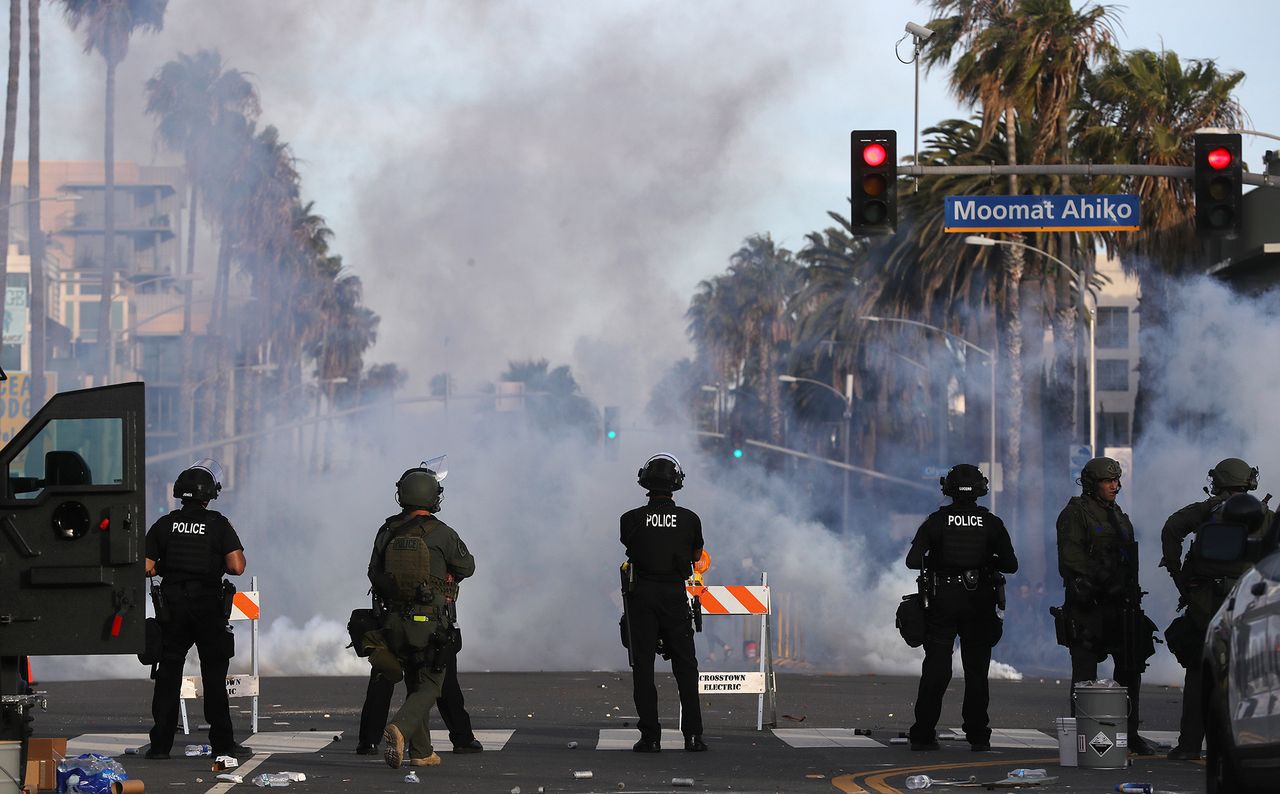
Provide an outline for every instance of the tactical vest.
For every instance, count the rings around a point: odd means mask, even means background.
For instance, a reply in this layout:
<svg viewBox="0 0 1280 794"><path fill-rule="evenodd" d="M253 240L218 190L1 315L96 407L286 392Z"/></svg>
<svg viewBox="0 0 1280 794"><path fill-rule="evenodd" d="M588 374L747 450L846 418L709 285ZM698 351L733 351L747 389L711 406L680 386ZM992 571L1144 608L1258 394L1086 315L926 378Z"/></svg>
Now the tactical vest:
<svg viewBox="0 0 1280 794"><path fill-rule="evenodd" d="M938 531L940 535L940 544L934 546L942 551L938 559L933 561L935 570L942 572L980 568L991 556L987 546L988 533L986 523L989 519L982 511L969 512L945 512L945 519Z"/></svg>
<svg viewBox="0 0 1280 794"><path fill-rule="evenodd" d="M160 562L164 578L171 581L182 581L195 580L215 582L220 578L221 568L215 567L212 535L215 529L208 513L193 514L176 511L170 514L170 530L163 558ZM198 534L178 531L177 526L180 522L189 526L193 524L203 524L203 531Z"/></svg>
<svg viewBox="0 0 1280 794"><path fill-rule="evenodd" d="M447 570L446 561L439 555L434 555L428 543L429 536L441 525L431 518L415 517L405 524L392 530L382 552L382 566L384 571L392 576L395 583L394 606L402 610L411 605L428 606L444 606L445 596L456 595L457 587L446 582Z"/></svg>

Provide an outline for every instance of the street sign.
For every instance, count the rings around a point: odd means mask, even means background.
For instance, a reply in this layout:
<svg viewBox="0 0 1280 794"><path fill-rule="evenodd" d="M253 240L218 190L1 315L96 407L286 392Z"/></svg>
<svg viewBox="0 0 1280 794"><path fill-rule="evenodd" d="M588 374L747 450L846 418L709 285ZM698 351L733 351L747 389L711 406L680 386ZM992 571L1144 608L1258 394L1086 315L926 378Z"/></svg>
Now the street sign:
<svg viewBox="0 0 1280 794"><path fill-rule="evenodd" d="M1103 195L978 196L949 196L945 198L944 232L955 233L1031 231L1135 231L1139 229L1139 197L1129 194Z"/></svg>

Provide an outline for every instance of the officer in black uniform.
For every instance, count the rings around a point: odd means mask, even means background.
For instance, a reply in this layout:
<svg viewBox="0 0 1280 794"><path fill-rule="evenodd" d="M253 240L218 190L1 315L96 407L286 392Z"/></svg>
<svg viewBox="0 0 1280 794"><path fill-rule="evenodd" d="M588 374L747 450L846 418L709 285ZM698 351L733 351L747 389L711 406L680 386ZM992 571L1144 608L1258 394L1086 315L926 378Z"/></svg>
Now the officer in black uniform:
<svg viewBox="0 0 1280 794"><path fill-rule="evenodd" d="M658 454L648 459L638 473L638 483L648 490L649 503L624 513L620 519L620 534L629 565L631 591L625 594L633 664L633 692L641 738L633 747L635 752L659 753L661 735L654 678L654 659L660 638L670 657L682 707L682 725L686 751L697 752L708 750L701 736L703 728L698 691L698 672L689 599L684 585L694 563L702 557L704 543L699 515L674 503L673 492L682 488L684 473L677 459L667 454Z"/></svg>
<svg viewBox="0 0 1280 794"><path fill-rule="evenodd" d="M974 752L990 750L988 671L992 649L1002 634L1002 621L997 612L1003 589L1003 573L1014 573L1019 566L1008 533L1001 519L975 501L988 492L988 480L975 465L959 464L940 479L943 494L952 498L952 503L933 512L919 528L906 558L907 567L920 570L927 604L926 615L925 655L915 708L915 721L909 732L911 750L935 750L939 748L935 731L946 689L952 677L953 644L959 635L965 686L962 727Z"/></svg>
<svg viewBox="0 0 1280 794"><path fill-rule="evenodd" d="M181 680L186 656L193 643L198 650L204 693L204 716L210 727L208 736L213 754L248 758L254 751L235 742L225 682L230 660L234 654L234 638L229 621L228 591L224 591L223 574L241 575L247 565L239 537L225 516L206 507L221 491L221 468L215 461L204 459L180 473L172 488L174 497L181 500L182 506L154 522L145 537L146 573L163 577L156 612L162 628L162 651L155 678L148 759L168 759L178 722Z"/></svg>

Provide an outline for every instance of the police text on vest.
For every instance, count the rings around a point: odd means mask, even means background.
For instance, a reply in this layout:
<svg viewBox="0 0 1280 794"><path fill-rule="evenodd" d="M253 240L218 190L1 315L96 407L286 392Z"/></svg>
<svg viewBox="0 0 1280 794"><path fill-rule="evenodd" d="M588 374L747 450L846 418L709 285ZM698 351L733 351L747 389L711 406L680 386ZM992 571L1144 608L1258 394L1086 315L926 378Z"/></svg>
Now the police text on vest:
<svg viewBox="0 0 1280 794"><path fill-rule="evenodd" d="M201 523L175 522L173 526L173 531L178 533L189 534L205 534L205 524Z"/></svg>
<svg viewBox="0 0 1280 794"><path fill-rule="evenodd" d="M645 516L645 527L657 527L672 528L676 527L676 515L672 514L649 514Z"/></svg>
<svg viewBox="0 0 1280 794"><path fill-rule="evenodd" d="M948 526L970 527L983 527L983 517L979 515L947 515L947 522Z"/></svg>

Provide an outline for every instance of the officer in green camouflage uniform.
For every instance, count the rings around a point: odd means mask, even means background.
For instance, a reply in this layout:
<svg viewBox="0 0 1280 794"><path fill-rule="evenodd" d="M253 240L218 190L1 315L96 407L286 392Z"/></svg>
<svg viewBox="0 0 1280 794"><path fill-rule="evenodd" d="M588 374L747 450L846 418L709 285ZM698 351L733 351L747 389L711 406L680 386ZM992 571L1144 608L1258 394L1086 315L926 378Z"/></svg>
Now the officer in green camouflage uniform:
<svg viewBox="0 0 1280 794"><path fill-rule="evenodd" d="M1265 505L1247 494L1258 487L1258 469L1239 458L1226 458L1207 473L1211 485L1204 489L1209 498L1183 507L1168 518L1161 532L1163 557L1160 566L1167 568L1180 595L1179 610L1185 610L1165 632L1169 648L1186 669L1179 740L1168 756L1172 760L1193 760L1199 758L1205 730L1201 702L1201 652L1209 623L1236 579L1251 565L1274 548L1274 541L1266 543L1264 536L1272 526L1273 514ZM1216 536L1242 526L1255 543L1236 559L1207 559L1202 548ZM1195 535L1185 561L1181 560L1183 540L1190 535Z"/></svg>
<svg viewBox="0 0 1280 794"><path fill-rule="evenodd" d="M404 669L409 695L386 729L384 757L389 766L396 769L406 762L413 766L436 766L442 761L432 748L428 722L431 707L440 695L448 660L456 641L453 616L458 581L475 573L475 560L455 531L433 515L440 510L443 476L424 466L406 471L397 483L397 499L403 511L387 519L376 536L368 574L375 591L388 607L382 630L387 645Z"/></svg>
<svg viewBox="0 0 1280 794"><path fill-rule="evenodd" d="M1146 669L1146 659L1154 654L1153 623L1141 612L1136 539L1132 522L1116 503L1122 473L1120 464L1112 458L1098 457L1089 461L1081 470L1082 495L1071 498L1056 521L1059 567L1066 593L1058 637L1070 650L1073 683L1098 679L1098 664L1111 655L1114 662L1114 680L1128 688L1130 705L1128 720L1128 750L1141 756L1155 752L1138 734L1141 672Z"/></svg>

